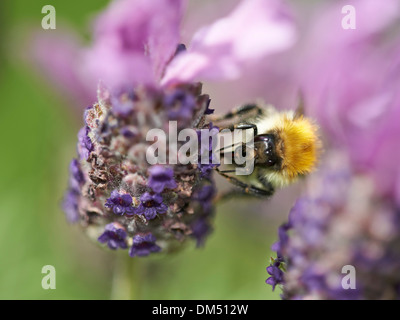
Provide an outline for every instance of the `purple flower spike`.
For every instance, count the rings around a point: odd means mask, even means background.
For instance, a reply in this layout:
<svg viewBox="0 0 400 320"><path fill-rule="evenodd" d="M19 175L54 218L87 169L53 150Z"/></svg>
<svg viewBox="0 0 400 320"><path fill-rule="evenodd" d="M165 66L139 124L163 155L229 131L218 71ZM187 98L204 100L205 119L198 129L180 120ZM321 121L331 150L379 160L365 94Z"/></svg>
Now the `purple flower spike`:
<svg viewBox="0 0 400 320"><path fill-rule="evenodd" d="M134 212L137 214L144 214L147 220L150 220L155 218L157 214L163 214L167 212L168 208L163 202L163 199L161 195L157 194L151 195L151 194L147 192L142 195L140 199L141 201L140 205L136 208Z"/></svg>
<svg viewBox="0 0 400 320"><path fill-rule="evenodd" d="M130 250L129 255L132 257L138 256L139 257L147 256L151 253L159 252L162 249L157 245L155 244L156 240L155 236L153 234L149 233L145 235L135 235L133 238L133 244Z"/></svg>
<svg viewBox="0 0 400 320"><path fill-rule="evenodd" d="M107 243L108 247L113 250L115 250L119 248L123 249L127 249L126 236L127 236L126 232L122 226L121 226L117 223L110 223L105 226L105 229L103 233L97 240L101 243Z"/></svg>
<svg viewBox="0 0 400 320"><path fill-rule="evenodd" d="M154 166L149 169L150 175L149 181L148 182L148 186L156 193L161 193L165 188L172 189L176 188L178 186L177 185L173 177L174 173L172 168L160 166Z"/></svg>
<svg viewBox="0 0 400 320"><path fill-rule="evenodd" d="M110 198L108 198L105 204L105 206L111 209L112 209L115 214L120 215L126 214L129 215L133 215L134 211L134 209L132 206L132 197L128 194L121 194L116 190L114 190L111 194Z"/></svg>
<svg viewBox="0 0 400 320"><path fill-rule="evenodd" d="M279 265L280 267L280 262L278 261L276 261L268 267L266 269L267 271L270 276L265 282L273 287L273 291L275 289L276 285L283 283L283 278L284 274L282 270L280 270Z"/></svg>

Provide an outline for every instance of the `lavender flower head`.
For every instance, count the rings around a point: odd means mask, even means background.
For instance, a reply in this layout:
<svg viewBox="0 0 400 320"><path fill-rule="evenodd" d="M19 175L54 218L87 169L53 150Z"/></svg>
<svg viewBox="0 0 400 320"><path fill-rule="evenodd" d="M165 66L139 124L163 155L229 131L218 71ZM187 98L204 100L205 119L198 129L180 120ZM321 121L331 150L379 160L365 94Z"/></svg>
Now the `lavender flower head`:
<svg viewBox="0 0 400 320"><path fill-rule="evenodd" d="M319 174L314 176L308 183L308 192L298 200L290 213L289 222L280 229L279 240L273 247L277 252L277 262L273 262L267 270L271 276L266 282L274 287L278 284L282 285L284 299L399 299L400 275L398 271L400 267L400 235L398 231L400 226L400 210L394 201L378 197L371 176L353 173L345 154L337 151L330 153ZM342 271L345 266L353 266L355 271L354 288L343 286L343 280L347 273ZM278 272L280 265L286 269L286 273Z"/></svg>
<svg viewBox="0 0 400 320"><path fill-rule="evenodd" d="M188 128L198 129L196 122L207 128L204 113L208 104L208 96L202 94L200 85L183 85L178 88L165 91L145 86L133 90L133 95L123 93L116 99L101 99L93 107L86 110L85 127L85 140L90 139L91 143L82 144L82 138L78 143L78 158L71 163L71 181L65 204L70 221L82 224L87 231L102 243L106 243L110 249L130 247L130 256L140 257L163 250L165 252L178 246L193 234L193 224L199 217L212 215L212 197L207 198L208 204L199 205L192 196L204 187L214 185L211 177L203 179L197 164L151 165L147 162L146 151L153 142L145 139L148 130L168 123L168 108L164 107L165 96L174 90L185 91L187 95L191 95L196 102L192 117L186 120L180 120L180 124ZM121 100L130 100L133 105L132 113L121 113L118 107L115 111L113 103ZM135 135L122 134L126 128L131 128ZM102 91L102 96L112 97L109 93Z"/></svg>
<svg viewBox="0 0 400 320"><path fill-rule="evenodd" d="M69 221L80 223L91 237L108 244L110 248L123 247L115 238L124 234L123 241L129 246L131 257L142 256L161 251L166 252L177 247L188 238L194 238L200 246L211 231L210 223L213 215L212 203L215 193L212 171L216 164L177 164L171 161L167 146L165 151L168 155L166 164L150 164L145 155L152 142L146 140L149 129L158 128L168 133L170 121L176 121L177 127L195 130L206 129L216 134L218 130L205 117L212 112L209 95L202 93L202 80L230 80L239 77L247 66L256 63L266 55L286 49L294 42L295 34L292 22L280 0L263 0L243 1L229 16L199 30L188 48L180 43L180 27L186 0L162 0L158 1L136 0L113 1L95 22L93 44L88 48L74 51L74 55L83 64L73 66L69 69L80 88L89 89L88 97L98 87L97 102L84 111L84 126L78 133L77 158L73 163L69 188L64 204ZM208 143L201 151L207 153L206 157L212 157ZM264 29L272 32L257 32L257 37L251 37L255 32ZM166 146L170 143L168 134ZM184 142L178 142L178 149ZM246 20L246 28L241 27Z"/></svg>

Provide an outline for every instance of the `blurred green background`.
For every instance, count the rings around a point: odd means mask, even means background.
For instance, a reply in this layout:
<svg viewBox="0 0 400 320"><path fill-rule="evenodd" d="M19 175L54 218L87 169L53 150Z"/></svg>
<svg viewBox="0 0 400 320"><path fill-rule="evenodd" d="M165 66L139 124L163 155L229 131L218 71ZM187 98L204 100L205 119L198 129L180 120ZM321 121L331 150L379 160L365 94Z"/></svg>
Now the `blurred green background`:
<svg viewBox="0 0 400 320"><path fill-rule="evenodd" d="M89 20L109 1L45 1L8 0L0 2L0 98L0 134L2 142L0 162L0 299L110 299L112 275L116 254L102 250L88 240L76 226L68 225L60 208L60 202L67 183L68 164L75 153L76 134L81 124L77 108L67 105L61 97L19 58L23 44L19 42L31 28L40 28L42 16L41 9L46 4L53 4L57 11L57 22L66 21L84 36L89 37ZM265 270L271 256L270 247L277 237L277 226L287 218L287 208L293 201L278 195L276 200L268 203L248 200L236 200L218 207L215 223L215 231L209 238L204 248L197 250L192 242L181 252L172 256L163 256L139 260L142 277L140 293L143 299L279 299L279 288L274 293L264 281L268 276ZM44 265L53 265L56 269L56 290L43 290L41 284L43 275L41 271Z"/></svg>

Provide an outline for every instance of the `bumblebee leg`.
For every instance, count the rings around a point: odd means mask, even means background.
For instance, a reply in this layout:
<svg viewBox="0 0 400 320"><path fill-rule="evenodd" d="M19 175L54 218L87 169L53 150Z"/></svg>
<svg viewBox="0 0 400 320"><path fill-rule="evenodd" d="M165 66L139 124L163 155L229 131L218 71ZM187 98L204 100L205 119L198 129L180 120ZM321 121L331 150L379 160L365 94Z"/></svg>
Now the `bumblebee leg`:
<svg viewBox="0 0 400 320"><path fill-rule="evenodd" d="M218 169L218 172L221 173L231 173L236 172L236 169L232 170L223 170L223 171Z"/></svg>
<svg viewBox="0 0 400 320"><path fill-rule="evenodd" d="M269 184L265 184L266 189L262 189L250 184L247 184L234 177L228 175L222 172L217 168L215 170L223 177L225 178L231 183L236 186L240 188L243 193L252 195L260 197L267 197L271 196L274 192L274 188Z"/></svg>
<svg viewBox="0 0 400 320"><path fill-rule="evenodd" d="M221 152L223 151L227 148L233 148L233 147L238 145L242 143L240 142L230 145L225 146L215 151L218 152L219 152L223 155L225 153ZM230 152L232 152L231 150Z"/></svg>

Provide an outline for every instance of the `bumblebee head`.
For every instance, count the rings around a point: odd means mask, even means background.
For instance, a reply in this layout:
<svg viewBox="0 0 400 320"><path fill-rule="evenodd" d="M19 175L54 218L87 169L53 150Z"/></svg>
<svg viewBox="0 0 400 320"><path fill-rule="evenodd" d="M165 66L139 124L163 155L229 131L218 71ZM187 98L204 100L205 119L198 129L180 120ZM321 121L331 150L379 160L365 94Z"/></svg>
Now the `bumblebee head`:
<svg viewBox="0 0 400 320"><path fill-rule="evenodd" d="M312 171L316 164L320 142L317 132L317 127L311 120L300 115L293 115L289 113L279 113L274 122L274 126L265 134L259 135L255 137L255 146L257 150L257 160L259 165L268 169L269 180L276 186L284 186L294 181L300 176L306 175Z"/></svg>

